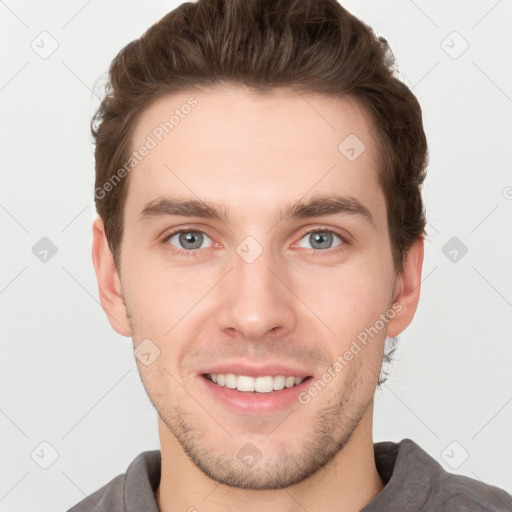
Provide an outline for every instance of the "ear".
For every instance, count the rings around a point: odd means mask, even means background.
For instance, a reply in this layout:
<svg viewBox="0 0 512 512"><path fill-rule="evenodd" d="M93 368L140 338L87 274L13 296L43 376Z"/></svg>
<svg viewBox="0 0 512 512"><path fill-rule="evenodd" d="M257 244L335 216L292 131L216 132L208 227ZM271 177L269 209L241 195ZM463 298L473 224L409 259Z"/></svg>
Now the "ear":
<svg viewBox="0 0 512 512"><path fill-rule="evenodd" d="M101 304L113 329L121 335L129 337L132 335L126 307L124 301L121 291L122 287L113 259L105 233L102 219L98 216L93 223L93 234L92 255L93 263L97 279Z"/></svg>
<svg viewBox="0 0 512 512"><path fill-rule="evenodd" d="M408 251L404 259L404 263L402 272L398 278L394 289L393 302L396 313L394 317L388 321L387 337L396 337L409 326L415 314L419 300L421 285L421 277L424 254L424 239L422 235L411 247Z"/></svg>

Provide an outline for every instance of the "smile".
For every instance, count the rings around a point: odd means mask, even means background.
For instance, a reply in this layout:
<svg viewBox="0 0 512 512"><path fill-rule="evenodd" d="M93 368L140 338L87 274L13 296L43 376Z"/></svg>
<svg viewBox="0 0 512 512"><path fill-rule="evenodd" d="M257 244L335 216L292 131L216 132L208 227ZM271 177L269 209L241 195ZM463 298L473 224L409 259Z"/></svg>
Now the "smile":
<svg viewBox="0 0 512 512"><path fill-rule="evenodd" d="M247 392L268 393L281 390L285 388L290 388L300 384L306 378L302 377L286 376L282 375L276 376L262 376L254 377L243 375L236 375L231 372L226 374L204 374L206 378L219 386L225 387L243 392Z"/></svg>

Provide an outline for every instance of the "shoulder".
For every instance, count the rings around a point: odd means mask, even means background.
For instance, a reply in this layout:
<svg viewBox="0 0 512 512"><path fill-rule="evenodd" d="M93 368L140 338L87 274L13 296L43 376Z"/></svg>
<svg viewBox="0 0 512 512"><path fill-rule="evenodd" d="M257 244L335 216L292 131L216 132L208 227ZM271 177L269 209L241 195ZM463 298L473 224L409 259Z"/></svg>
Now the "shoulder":
<svg viewBox="0 0 512 512"><path fill-rule="evenodd" d="M139 504L146 512L158 511L154 497L154 492L160 481L161 453L158 449L141 453L132 461L125 473L119 475L72 507L66 512L96 512L100 510L104 512L125 512L126 506L131 507Z"/></svg>
<svg viewBox="0 0 512 512"><path fill-rule="evenodd" d="M469 477L444 472L438 477L437 482L439 486L439 493L441 498L441 505L438 510L441 512L473 511L478 512L508 512L512 511L512 496L503 490L497 487Z"/></svg>
<svg viewBox="0 0 512 512"><path fill-rule="evenodd" d="M466 476L458 475L448 472L432 457L418 445L409 439L405 439L400 444L404 443L407 447L409 461L415 460L415 464L420 464L429 475L430 479L432 501L438 506L433 508L436 512L506 512L512 512L512 496L500 488Z"/></svg>
<svg viewBox="0 0 512 512"><path fill-rule="evenodd" d="M98 510L102 510L112 512L124 512L123 498L126 474L121 474L116 477L99 489L88 496L68 510L68 512L94 512Z"/></svg>

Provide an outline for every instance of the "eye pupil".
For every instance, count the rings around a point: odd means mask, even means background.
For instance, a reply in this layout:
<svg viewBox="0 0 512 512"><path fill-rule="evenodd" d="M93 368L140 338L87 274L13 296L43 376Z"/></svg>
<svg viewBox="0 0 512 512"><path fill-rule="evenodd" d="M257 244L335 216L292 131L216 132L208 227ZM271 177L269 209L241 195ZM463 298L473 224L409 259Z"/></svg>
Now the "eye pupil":
<svg viewBox="0 0 512 512"><path fill-rule="evenodd" d="M333 241L333 234L325 231L321 232L316 232L311 234L310 237L311 244L314 249L322 249L329 248ZM315 246L315 244L319 244L319 247Z"/></svg>
<svg viewBox="0 0 512 512"><path fill-rule="evenodd" d="M201 247L203 240L203 235L198 232L185 232L180 234L179 241L182 246L187 249L196 249ZM192 244L192 246L187 246L187 244Z"/></svg>

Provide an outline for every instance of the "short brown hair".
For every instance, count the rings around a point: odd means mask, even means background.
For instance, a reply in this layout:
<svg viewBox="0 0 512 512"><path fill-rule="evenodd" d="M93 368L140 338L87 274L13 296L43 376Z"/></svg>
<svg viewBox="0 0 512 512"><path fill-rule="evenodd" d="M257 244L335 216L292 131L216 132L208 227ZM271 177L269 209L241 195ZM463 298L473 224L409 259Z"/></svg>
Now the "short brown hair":
<svg viewBox="0 0 512 512"><path fill-rule="evenodd" d="M380 159L378 178L386 200L389 233L395 270L401 273L405 254L414 242L425 233L425 217L420 188L425 178L428 155L420 105L411 90L395 76L385 39L376 37L372 29L348 12L335 0L200 0L181 4L120 51L111 64L105 97L91 121L91 130L95 140L96 188L95 200L97 211L104 223L106 234L117 268L123 233L123 209L129 180L123 178L105 193L104 184L109 182L129 159L133 130L139 117L152 101L164 95L221 84L245 86L263 93L279 87L290 87L299 93L322 93L330 96L355 98L369 113L376 127Z"/></svg>

